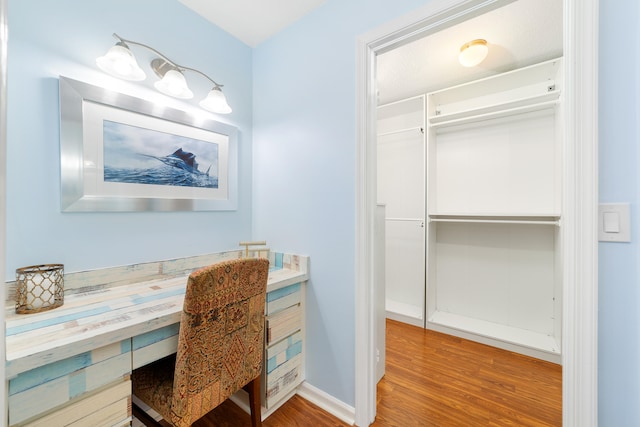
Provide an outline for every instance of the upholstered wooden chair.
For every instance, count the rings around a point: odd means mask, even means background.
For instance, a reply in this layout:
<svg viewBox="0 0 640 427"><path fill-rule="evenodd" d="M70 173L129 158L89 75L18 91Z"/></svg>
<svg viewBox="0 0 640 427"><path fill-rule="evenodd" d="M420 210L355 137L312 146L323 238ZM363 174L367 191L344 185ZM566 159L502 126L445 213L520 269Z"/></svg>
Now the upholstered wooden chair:
<svg viewBox="0 0 640 427"><path fill-rule="evenodd" d="M160 414L164 420L160 425L183 427L189 426L221 403L238 390L244 388L249 392L252 426L261 426L260 379L263 364L264 342L264 313L269 262L265 259L238 259L219 263L193 272L188 279L180 327L177 354L134 370L132 376L133 394ZM146 424L158 425L134 406L134 415Z"/></svg>

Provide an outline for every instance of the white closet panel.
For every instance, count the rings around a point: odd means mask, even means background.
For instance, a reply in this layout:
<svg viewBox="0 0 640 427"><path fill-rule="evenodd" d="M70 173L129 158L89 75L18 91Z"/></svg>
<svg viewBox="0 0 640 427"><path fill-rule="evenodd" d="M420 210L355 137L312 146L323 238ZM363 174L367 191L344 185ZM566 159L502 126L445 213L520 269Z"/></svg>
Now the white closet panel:
<svg viewBox="0 0 640 427"><path fill-rule="evenodd" d="M425 274L424 265L425 261L424 238L424 228L421 221L402 221L386 220L386 263L390 268L386 268L386 283L390 285L386 289L386 299L407 306L406 310L411 311L411 314L419 319L423 318L422 308L425 294Z"/></svg>
<svg viewBox="0 0 640 427"><path fill-rule="evenodd" d="M434 213L467 214L557 214L559 207L555 130L555 115L554 108L513 117L490 120L477 124L442 129L436 133L435 162L435 202L429 211Z"/></svg>
<svg viewBox="0 0 640 427"><path fill-rule="evenodd" d="M424 326L425 274L425 157L425 142L424 129L425 115L424 96L419 96L378 107L378 123L377 153L378 165L377 176L378 202L386 204L385 235L385 284L387 317L420 326Z"/></svg>
<svg viewBox="0 0 640 427"><path fill-rule="evenodd" d="M378 199L386 204L386 218L412 219L424 218L425 195L424 188L424 135L417 127L409 130L378 137Z"/></svg>
<svg viewBox="0 0 640 427"><path fill-rule="evenodd" d="M555 249L556 227L550 226L511 224L442 223L437 226L437 240L436 281L438 285L437 310L550 335L554 333L554 299Z"/></svg>

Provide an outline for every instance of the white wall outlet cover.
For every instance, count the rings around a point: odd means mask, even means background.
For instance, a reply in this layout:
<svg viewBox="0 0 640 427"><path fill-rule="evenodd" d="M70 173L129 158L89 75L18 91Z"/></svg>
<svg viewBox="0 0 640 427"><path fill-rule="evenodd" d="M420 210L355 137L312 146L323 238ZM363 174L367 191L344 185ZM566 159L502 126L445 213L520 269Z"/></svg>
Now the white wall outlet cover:
<svg viewBox="0 0 640 427"><path fill-rule="evenodd" d="M608 242L630 242L630 205L627 203L610 203L608 204L600 204L599 208L598 229L599 241Z"/></svg>

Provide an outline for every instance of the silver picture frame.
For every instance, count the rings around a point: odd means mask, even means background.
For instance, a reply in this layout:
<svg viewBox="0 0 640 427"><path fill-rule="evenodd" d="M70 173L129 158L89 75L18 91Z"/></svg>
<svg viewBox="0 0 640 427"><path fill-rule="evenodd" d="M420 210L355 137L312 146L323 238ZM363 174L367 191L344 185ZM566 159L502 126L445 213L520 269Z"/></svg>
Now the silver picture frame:
<svg viewBox="0 0 640 427"><path fill-rule="evenodd" d="M216 121L204 115L197 115L69 78L60 76L59 80L60 100L60 143L61 211L69 212L217 211L236 210L238 197L238 130L233 126ZM192 133L211 136L221 146L217 180L215 189L123 183L104 182L104 164L100 167L100 162L94 162L93 158L103 156L102 127L103 120L100 111L130 120L151 123L140 127L154 129L154 122L158 128L169 129L169 134Z"/></svg>

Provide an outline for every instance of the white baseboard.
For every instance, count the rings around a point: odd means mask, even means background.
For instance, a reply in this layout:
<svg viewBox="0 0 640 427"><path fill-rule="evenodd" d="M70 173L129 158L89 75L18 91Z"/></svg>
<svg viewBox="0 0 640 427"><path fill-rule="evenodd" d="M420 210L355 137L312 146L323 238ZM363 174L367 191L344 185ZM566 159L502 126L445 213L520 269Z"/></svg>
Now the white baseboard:
<svg viewBox="0 0 640 427"><path fill-rule="evenodd" d="M354 425L355 421L355 408L341 401L304 381L297 389L297 394L324 410L335 416L344 422L350 425Z"/></svg>
<svg viewBox="0 0 640 427"><path fill-rule="evenodd" d="M424 323L423 319L414 317L412 316L386 310L386 318L404 323L420 327L424 327Z"/></svg>
<svg viewBox="0 0 640 427"><path fill-rule="evenodd" d="M235 393L228 398L245 412L250 415L249 397L248 394L245 390L240 390ZM296 393L296 390L293 390L279 402L268 409L263 406L261 408L261 417L262 421L263 421L274 412Z"/></svg>

